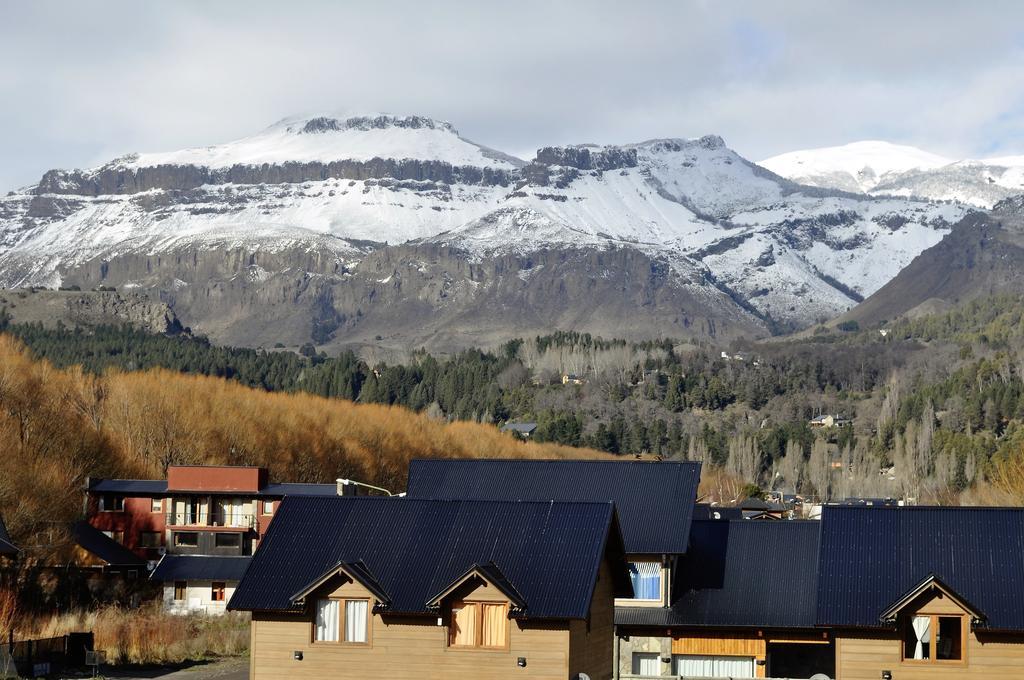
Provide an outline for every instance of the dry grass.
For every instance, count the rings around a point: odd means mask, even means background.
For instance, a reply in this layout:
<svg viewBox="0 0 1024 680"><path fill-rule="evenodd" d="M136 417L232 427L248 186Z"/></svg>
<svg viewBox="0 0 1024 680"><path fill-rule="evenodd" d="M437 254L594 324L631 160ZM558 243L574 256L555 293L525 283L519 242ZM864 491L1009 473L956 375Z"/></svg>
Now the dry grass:
<svg viewBox="0 0 1024 680"><path fill-rule="evenodd" d="M274 479L326 483L343 476L394 489L404 488L409 459L420 457L604 457L600 452L554 445L519 442L492 426L472 423L442 423L403 408L361 404L303 394L266 393L225 380L180 374L164 370L94 376L77 369L59 370L44 361L35 361L12 337L0 336L0 461L0 507L16 541L43 530L40 520L60 522L75 518L80 511L81 490L88 476L160 478L169 464L221 464L266 466Z"/></svg>
<svg viewBox="0 0 1024 680"><path fill-rule="evenodd" d="M223 616L176 616L165 613L156 604L139 609L125 609L114 606L94 611L60 615L27 623L19 622L16 636L20 639L57 637L71 632L92 630L96 649L106 652L107 662L114 665L133 664L160 664L243 655L248 649L250 636L248 615L233 612Z"/></svg>

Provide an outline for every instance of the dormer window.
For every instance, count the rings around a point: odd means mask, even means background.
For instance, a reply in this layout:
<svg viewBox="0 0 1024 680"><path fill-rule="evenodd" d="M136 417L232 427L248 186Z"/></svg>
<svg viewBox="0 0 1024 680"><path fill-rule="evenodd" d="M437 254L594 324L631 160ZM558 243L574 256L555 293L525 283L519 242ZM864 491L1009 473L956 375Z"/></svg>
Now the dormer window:
<svg viewBox="0 0 1024 680"><path fill-rule="evenodd" d="M629 571L634 593L633 599L642 600L662 600L661 580L662 572L661 564L657 562L630 562Z"/></svg>
<svg viewBox="0 0 1024 680"><path fill-rule="evenodd" d="M449 640L450 647L471 648L504 649L508 647L508 603L477 602L459 601L452 604Z"/></svg>
<svg viewBox="0 0 1024 680"><path fill-rule="evenodd" d="M966 617L919 614L905 618L903 630L903 661L921 662L963 661L964 642L966 627Z"/></svg>

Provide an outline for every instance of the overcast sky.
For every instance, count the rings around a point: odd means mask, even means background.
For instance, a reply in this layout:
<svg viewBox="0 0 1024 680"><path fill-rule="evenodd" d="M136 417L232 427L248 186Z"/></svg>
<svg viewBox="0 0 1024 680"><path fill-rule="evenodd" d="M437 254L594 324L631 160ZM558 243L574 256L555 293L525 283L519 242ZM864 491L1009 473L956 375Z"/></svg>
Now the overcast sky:
<svg viewBox="0 0 1024 680"><path fill-rule="evenodd" d="M47 168L89 167L130 151L158 151L221 142L250 134L285 116L322 111L417 113L451 121L470 140L528 157L538 146L579 142L624 143L656 137L721 134L736 151L754 160L790 150L875 138L910 144L955 157L1024 154L1024 2L871 2L803 1L529 2L298 2L9 2L0 3L0 189L36 182Z"/></svg>

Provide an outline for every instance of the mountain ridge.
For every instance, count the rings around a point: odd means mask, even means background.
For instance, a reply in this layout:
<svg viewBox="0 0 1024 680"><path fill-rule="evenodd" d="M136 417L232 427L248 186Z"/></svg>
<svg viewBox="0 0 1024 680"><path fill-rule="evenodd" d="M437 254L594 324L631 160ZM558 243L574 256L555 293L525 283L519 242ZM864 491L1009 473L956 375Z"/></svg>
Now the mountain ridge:
<svg viewBox="0 0 1024 680"><path fill-rule="evenodd" d="M728 338L798 328L845 311L878 289L923 249L938 242L967 211L959 206L870 196L800 185L741 157L718 136L654 139L632 144L543 147L527 162L462 138L452 124L424 117L387 115L340 118L320 116L287 119L235 142L174 152L125 156L91 170L49 171L35 187L0 198L0 286L112 285L150 292L170 304L187 325L238 344L267 343L276 333L300 343L298 327L318 341L342 343L386 335L391 326L373 327L371 308L383 297L393 305L426 303L406 320L391 318L404 342L424 337L411 320L459 318L462 329L503 306L540 305L539 323L567 324L572 318L605 319L604 315L577 315L572 309L605 303L617 308L646 288L676 292L646 296L634 323L665 333L714 339L720 328L731 328ZM563 254L558 265L584 299L571 301L547 286L548 301L532 290L533 258L553 251ZM417 273L366 273L364 263L392 261L373 254L405 244L404 256L423 257ZM594 257L625 249L640 253L623 272L595 265ZM733 320L726 323L688 324L694 318ZM464 286L455 304L444 287ZM381 288L401 280L400 294ZM603 331L604 320L580 330ZM447 249L438 269L436 248Z"/></svg>
<svg viewBox="0 0 1024 680"><path fill-rule="evenodd" d="M775 172L796 182L825 188L838 189L879 196L900 196L942 201L955 201L987 209L1004 199L1024 192L1024 156L1007 156L982 159L950 159L914 147L878 141L861 141L839 146L793 151L762 160L761 164Z"/></svg>

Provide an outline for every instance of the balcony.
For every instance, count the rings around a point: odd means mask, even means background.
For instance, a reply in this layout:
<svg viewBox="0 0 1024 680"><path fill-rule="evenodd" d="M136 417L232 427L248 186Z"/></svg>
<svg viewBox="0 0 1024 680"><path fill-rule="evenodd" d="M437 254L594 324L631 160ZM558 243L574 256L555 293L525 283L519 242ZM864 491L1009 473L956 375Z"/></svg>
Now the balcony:
<svg viewBox="0 0 1024 680"><path fill-rule="evenodd" d="M176 528L217 528L240 529L254 529L257 525L257 519L255 515L216 511L212 513L202 512L192 512L170 513L166 515L166 526Z"/></svg>

